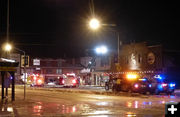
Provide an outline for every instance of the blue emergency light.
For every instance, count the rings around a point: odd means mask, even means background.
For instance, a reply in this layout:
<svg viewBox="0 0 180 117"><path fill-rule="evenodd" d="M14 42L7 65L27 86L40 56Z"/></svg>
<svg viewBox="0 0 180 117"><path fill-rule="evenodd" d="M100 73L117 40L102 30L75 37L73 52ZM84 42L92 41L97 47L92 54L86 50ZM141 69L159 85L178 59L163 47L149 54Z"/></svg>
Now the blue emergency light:
<svg viewBox="0 0 180 117"><path fill-rule="evenodd" d="M147 79L145 78L141 79L138 80L142 81L147 81Z"/></svg>
<svg viewBox="0 0 180 117"><path fill-rule="evenodd" d="M171 87L175 87L175 83L170 83L169 86Z"/></svg>

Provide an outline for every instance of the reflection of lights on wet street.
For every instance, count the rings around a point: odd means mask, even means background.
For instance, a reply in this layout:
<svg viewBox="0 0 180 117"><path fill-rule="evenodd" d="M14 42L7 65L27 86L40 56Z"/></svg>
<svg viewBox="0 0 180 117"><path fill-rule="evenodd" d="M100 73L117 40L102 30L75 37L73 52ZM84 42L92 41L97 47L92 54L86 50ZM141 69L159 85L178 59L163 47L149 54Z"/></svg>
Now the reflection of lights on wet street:
<svg viewBox="0 0 180 117"><path fill-rule="evenodd" d="M135 109L140 108L147 108L152 106L152 102L151 101L147 102L141 102L137 101L129 102L130 101L126 102L126 107L131 108L137 108Z"/></svg>
<svg viewBox="0 0 180 117"><path fill-rule="evenodd" d="M130 108L131 106L132 108L132 103L131 102L127 102L126 106Z"/></svg>
<svg viewBox="0 0 180 117"><path fill-rule="evenodd" d="M171 99L175 99L177 97L172 95L170 97Z"/></svg>
<svg viewBox="0 0 180 117"><path fill-rule="evenodd" d="M72 108L72 112L76 112L76 106L73 106Z"/></svg>
<svg viewBox="0 0 180 117"><path fill-rule="evenodd" d="M105 99L107 97L101 96L95 96L95 98L100 99Z"/></svg>
<svg viewBox="0 0 180 117"><path fill-rule="evenodd" d="M131 112L128 112L126 113L127 117L136 117L136 114Z"/></svg>
<svg viewBox="0 0 180 117"><path fill-rule="evenodd" d="M37 111L38 113L41 112L42 108L42 106L41 105L37 105L33 107L33 111L36 113Z"/></svg>
<svg viewBox="0 0 180 117"><path fill-rule="evenodd" d="M110 117L107 115L99 115L97 116L87 116L90 117Z"/></svg>
<svg viewBox="0 0 180 117"><path fill-rule="evenodd" d="M13 112L13 108L12 107L8 107L7 110L9 112Z"/></svg>
<svg viewBox="0 0 180 117"><path fill-rule="evenodd" d="M1 109L2 113L4 111L13 112L13 107L9 107L5 108L7 107L2 107Z"/></svg>
<svg viewBox="0 0 180 117"><path fill-rule="evenodd" d="M2 107L2 111L4 111L4 107Z"/></svg>
<svg viewBox="0 0 180 117"><path fill-rule="evenodd" d="M135 101L135 108L138 108L138 101Z"/></svg>
<svg viewBox="0 0 180 117"><path fill-rule="evenodd" d="M149 105L152 105L152 102L148 102Z"/></svg>
<svg viewBox="0 0 180 117"><path fill-rule="evenodd" d="M108 104L108 102L99 102L97 103L96 104L96 105L103 106L109 105Z"/></svg>
<svg viewBox="0 0 180 117"><path fill-rule="evenodd" d="M165 104L165 101L161 101L161 104Z"/></svg>
<svg viewBox="0 0 180 117"><path fill-rule="evenodd" d="M109 114L109 111L105 110L100 110L90 113L87 114L94 114L96 115L97 114Z"/></svg>

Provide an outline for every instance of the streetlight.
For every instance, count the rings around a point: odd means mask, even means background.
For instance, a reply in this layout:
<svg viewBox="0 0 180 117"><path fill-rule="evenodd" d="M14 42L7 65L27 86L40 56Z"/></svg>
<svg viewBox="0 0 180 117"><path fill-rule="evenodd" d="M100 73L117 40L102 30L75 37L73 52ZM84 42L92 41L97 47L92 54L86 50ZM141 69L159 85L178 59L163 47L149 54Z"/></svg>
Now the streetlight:
<svg viewBox="0 0 180 117"><path fill-rule="evenodd" d="M94 18L90 20L89 25L91 29L96 30L100 27L100 23L98 19Z"/></svg>
<svg viewBox="0 0 180 117"><path fill-rule="evenodd" d="M4 45L3 49L8 52L10 52L12 48L11 44L7 43L5 44Z"/></svg>
<svg viewBox="0 0 180 117"><path fill-rule="evenodd" d="M18 48L12 47L12 45L8 43L6 43L5 45L4 43L3 49L8 52L9 52L13 49L17 50L23 53L24 55L24 98L25 100L26 92L26 63L25 65L26 61L26 56L25 51L22 50ZM21 64L20 63L20 65L21 65Z"/></svg>
<svg viewBox="0 0 180 117"><path fill-rule="evenodd" d="M108 50L106 46L99 46L101 47L97 47L95 50L97 54L106 54Z"/></svg>
<svg viewBox="0 0 180 117"><path fill-rule="evenodd" d="M117 25L115 24L104 24L100 23L100 21L98 19L94 18L92 18L89 23L89 27L93 30L96 30L100 28L101 26L105 26L114 27ZM114 30L117 34L118 45L116 46L118 46L117 50L118 58L118 64L119 62L119 48L120 44L119 37L119 32L116 30ZM97 51L99 51L98 49Z"/></svg>

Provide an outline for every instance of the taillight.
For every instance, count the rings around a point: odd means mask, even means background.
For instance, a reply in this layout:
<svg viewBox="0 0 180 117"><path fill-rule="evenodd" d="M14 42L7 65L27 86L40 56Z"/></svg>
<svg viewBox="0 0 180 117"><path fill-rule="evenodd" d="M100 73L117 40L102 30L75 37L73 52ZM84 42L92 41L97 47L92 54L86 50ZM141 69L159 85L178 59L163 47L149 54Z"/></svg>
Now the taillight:
<svg viewBox="0 0 180 117"><path fill-rule="evenodd" d="M64 84L64 82L66 81L62 80L62 84Z"/></svg>
<svg viewBox="0 0 180 117"><path fill-rule="evenodd" d="M137 84L135 84L134 87L137 88L140 86Z"/></svg>
<svg viewBox="0 0 180 117"><path fill-rule="evenodd" d="M168 85L163 83L162 86L165 87Z"/></svg>
<svg viewBox="0 0 180 117"><path fill-rule="evenodd" d="M74 79L73 78L72 83L76 83L76 80Z"/></svg>

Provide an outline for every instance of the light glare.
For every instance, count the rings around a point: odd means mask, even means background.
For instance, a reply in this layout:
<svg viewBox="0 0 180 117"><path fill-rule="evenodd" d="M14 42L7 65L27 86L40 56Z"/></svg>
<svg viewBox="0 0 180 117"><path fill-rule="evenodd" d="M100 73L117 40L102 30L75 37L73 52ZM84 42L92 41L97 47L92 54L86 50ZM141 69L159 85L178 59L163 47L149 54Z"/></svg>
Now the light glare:
<svg viewBox="0 0 180 117"><path fill-rule="evenodd" d="M106 54L108 50L107 49L105 46L100 46L102 47L97 47L95 50L97 54Z"/></svg>
<svg viewBox="0 0 180 117"><path fill-rule="evenodd" d="M91 19L89 23L90 28L94 29L95 30L99 28L100 24L98 20L94 18L95 19Z"/></svg>
<svg viewBox="0 0 180 117"><path fill-rule="evenodd" d="M6 44L4 49L6 50L4 51L11 51L12 47L11 45L7 43L8 44Z"/></svg>

